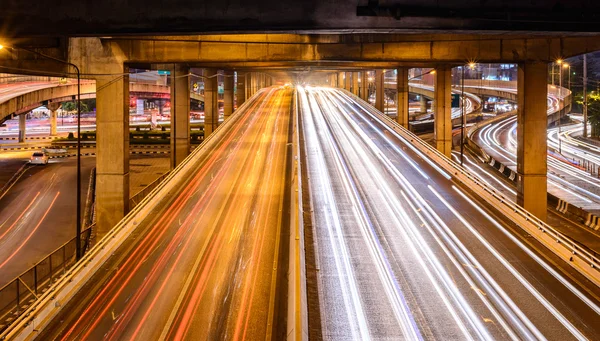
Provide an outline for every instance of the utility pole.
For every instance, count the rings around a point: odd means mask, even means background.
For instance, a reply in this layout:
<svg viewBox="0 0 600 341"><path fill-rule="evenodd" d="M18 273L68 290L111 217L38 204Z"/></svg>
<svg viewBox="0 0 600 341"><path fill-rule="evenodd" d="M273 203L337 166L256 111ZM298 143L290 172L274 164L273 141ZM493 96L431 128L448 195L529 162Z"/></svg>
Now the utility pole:
<svg viewBox="0 0 600 341"><path fill-rule="evenodd" d="M583 136L585 139L588 135L588 126L587 103L587 56L585 53L583 56Z"/></svg>

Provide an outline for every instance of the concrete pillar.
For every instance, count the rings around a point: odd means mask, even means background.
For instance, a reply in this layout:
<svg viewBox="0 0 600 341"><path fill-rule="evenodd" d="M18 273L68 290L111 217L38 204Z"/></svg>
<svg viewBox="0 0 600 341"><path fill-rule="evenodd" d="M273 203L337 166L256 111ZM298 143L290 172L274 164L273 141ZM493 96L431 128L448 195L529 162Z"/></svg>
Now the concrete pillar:
<svg viewBox="0 0 600 341"><path fill-rule="evenodd" d="M356 95L357 97L359 94L359 81L358 83L359 76L358 72L353 72L352 75L352 93Z"/></svg>
<svg viewBox="0 0 600 341"><path fill-rule="evenodd" d="M427 99L422 95L420 95L420 113L424 113L423 114L427 113Z"/></svg>
<svg viewBox="0 0 600 341"><path fill-rule="evenodd" d="M208 138L217 127L218 123L218 92L217 69L205 69L204 75L210 78L205 78L205 107L204 134L204 139Z"/></svg>
<svg viewBox="0 0 600 341"><path fill-rule="evenodd" d="M384 70L380 69L377 69L375 73L376 94L375 103L375 108L383 113L384 111Z"/></svg>
<svg viewBox="0 0 600 341"><path fill-rule="evenodd" d="M19 116L19 130L18 141L21 142L25 142L26 136L26 117L27 113L23 113L17 116Z"/></svg>
<svg viewBox="0 0 600 341"><path fill-rule="evenodd" d="M352 73L350 72L345 72L344 87L345 90L350 91L351 91L352 81L351 77Z"/></svg>
<svg viewBox="0 0 600 341"><path fill-rule="evenodd" d="M97 171L96 184L97 240L99 240L126 215L129 209L129 82L128 69L123 67L107 68L108 73L119 73L124 75L112 77L98 77L96 81L97 123L97 156L96 163Z"/></svg>
<svg viewBox="0 0 600 341"><path fill-rule="evenodd" d="M234 75L233 71L224 71L224 80L223 84L224 94L224 120L227 120L233 112L234 100Z"/></svg>
<svg viewBox="0 0 600 341"><path fill-rule="evenodd" d="M245 101L246 99L246 75L248 74L242 74L238 72L237 75L236 99L236 105L238 109Z"/></svg>
<svg viewBox="0 0 600 341"><path fill-rule="evenodd" d="M449 158L451 157L452 143L451 101L451 67L447 65L443 65L436 68L435 80L434 97L435 108L434 113L434 139L437 150L439 151Z"/></svg>
<svg viewBox="0 0 600 341"><path fill-rule="evenodd" d="M368 102L368 78L367 71L362 71L361 74L361 82L360 97L364 100Z"/></svg>
<svg viewBox="0 0 600 341"><path fill-rule="evenodd" d="M409 103L408 98L409 94L408 75L408 68L402 67L397 69L397 102L396 100L397 108L397 123L408 129L409 127Z"/></svg>
<svg viewBox="0 0 600 341"><path fill-rule="evenodd" d="M340 88L344 88L345 73L343 72L338 72L337 83L337 87Z"/></svg>
<svg viewBox="0 0 600 341"><path fill-rule="evenodd" d="M517 129L517 171L518 175L517 184L517 203L542 220L546 221L547 205L547 70L547 63L525 63L518 66L517 92L518 106Z"/></svg>
<svg viewBox="0 0 600 341"><path fill-rule="evenodd" d="M171 89L171 170L178 165L189 155L190 147L190 88L189 67L181 65L176 65L172 73L173 77Z"/></svg>
<svg viewBox="0 0 600 341"><path fill-rule="evenodd" d="M50 112L50 116L49 120L50 126L50 136L56 136L57 134L57 111L60 107L60 103L58 102L48 103L47 107Z"/></svg>

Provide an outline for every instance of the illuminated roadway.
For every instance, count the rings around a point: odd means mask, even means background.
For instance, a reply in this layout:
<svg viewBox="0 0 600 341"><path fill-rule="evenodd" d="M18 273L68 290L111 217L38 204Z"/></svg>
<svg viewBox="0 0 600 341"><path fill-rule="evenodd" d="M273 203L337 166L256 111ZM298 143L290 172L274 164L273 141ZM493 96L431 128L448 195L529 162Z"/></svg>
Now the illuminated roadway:
<svg viewBox="0 0 600 341"><path fill-rule="evenodd" d="M287 265L286 255L279 252L281 236L287 232L289 220L285 192L289 185L288 145L291 141L290 121L292 90L280 88L267 88L256 95L225 123L226 127L214 133L214 145L210 152L200 153L201 147L190 156L195 170L189 177L177 177L177 187L162 199L160 207L139 222L139 226L62 312L61 316L37 339L80 340L117 340L210 340L223 339L250 340L265 339L265 335L273 335L273 339L282 339L278 313L278 260Z"/></svg>
<svg viewBox="0 0 600 341"><path fill-rule="evenodd" d="M320 328L324 339L346 340L393 339L419 340L423 339L552 340L597 339L600 333L598 298L599 290L573 271L520 229L501 216L487 204L480 203L412 145L383 123L384 118L361 101L339 90L324 88L308 88L298 90L315 238L317 283L321 324Z"/></svg>
<svg viewBox="0 0 600 341"><path fill-rule="evenodd" d="M600 160L595 146L587 146L582 142L576 142L563 136L562 150L563 155L558 154L557 128L549 128L548 134L548 192L572 204L590 211L600 211L600 179L581 168L571 162L573 157L579 160L583 158L596 162ZM506 166L516 172L516 151L517 147L516 134L516 115L497 122L486 125L472 134L471 138L489 155ZM554 106L550 106L548 112L553 110ZM567 128L564 133L570 132Z"/></svg>

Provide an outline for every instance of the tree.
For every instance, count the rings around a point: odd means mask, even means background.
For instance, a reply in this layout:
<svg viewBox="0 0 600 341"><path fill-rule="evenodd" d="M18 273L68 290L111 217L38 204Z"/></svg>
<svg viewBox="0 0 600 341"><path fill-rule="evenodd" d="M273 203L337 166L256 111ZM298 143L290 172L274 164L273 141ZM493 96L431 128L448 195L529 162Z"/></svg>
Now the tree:
<svg viewBox="0 0 600 341"><path fill-rule="evenodd" d="M588 119L591 126L591 137L598 137L600 134L600 93L596 91L588 93Z"/></svg>
<svg viewBox="0 0 600 341"><path fill-rule="evenodd" d="M62 111L71 112L77 111L77 104L78 103L69 101L70 102L63 102L61 106ZM81 112L89 112L89 109L87 104L82 100L81 105Z"/></svg>

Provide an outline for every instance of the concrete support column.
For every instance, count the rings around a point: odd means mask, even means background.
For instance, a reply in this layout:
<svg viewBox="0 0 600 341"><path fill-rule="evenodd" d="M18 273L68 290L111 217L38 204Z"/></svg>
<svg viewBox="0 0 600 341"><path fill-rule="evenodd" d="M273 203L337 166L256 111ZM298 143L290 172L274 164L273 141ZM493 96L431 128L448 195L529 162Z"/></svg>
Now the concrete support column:
<svg viewBox="0 0 600 341"><path fill-rule="evenodd" d="M351 91L352 81L351 77L352 73L350 72L345 72L344 89L348 91Z"/></svg>
<svg viewBox="0 0 600 341"><path fill-rule="evenodd" d="M439 151L449 158L451 157L452 143L451 101L451 67L447 65L443 65L436 68L435 80L434 97L435 108L434 113L434 139L437 150Z"/></svg>
<svg viewBox="0 0 600 341"><path fill-rule="evenodd" d="M397 102L396 100L397 108L397 123L408 129L409 127L409 103L408 99L409 95L408 74L408 68L401 67L397 69Z"/></svg>
<svg viewBox="0 0 600 341"><path fill-rule="evenodd" d="M106 73L118 73L124 75L115 77L100 77L96 78L97 126L97 154L96 165L97 169L96 186L97 240L99 240L126 215L129 210L129 79L127 67L108 67Z"/></svg>
<svg viewBox="0 0 600 341"><path fill-rule="evenodd" d="M205 69L204 75L209 78L205 78L205 110L204 133L204 139L208 138L217 127L218 123L218 90L217 69Z"/></svg>
<svg viewBox="0 0 600 341"><path fill-rule="evenodd" d="M353 72L352 75L352 93L357 96L359 95L359 81L358 83L359 76L358 72Z"/></svg>
<svg viewBox="0 0 600 341"><path fill-rule="evenodd" d="M234 100L234 73L231 71L224 71L224 79L223 83L224 95L224 119L226 121L233 112Z"/></svg>
<svg viewBox="0 0 600 341"><path fill-rule="evenodd" d="M245 101L246 99L246 75L248 74L242 74L238 72L237 74L237 78L236 99L236 103L238 109Z"/></svg>
<svg viewBox="0 0 600 341"><path fill-rule="evenodd" d="M337 83L337 87L340 88L344 88L345 73L343 72L338 72Z"/></svg>
<svg viewBox="0 0 600 341"><path fill-rule="evenodd" d="M47 107L50 112L50 116L49 120L50 126L50 136L56 136L57 134L57 111L60 107L60 103L56 102L48 103Z"/></svg>
<svg viewBox="0 0 600 341"><path fill-rule="evenodd" d="M171 89L171 170L178 165L189 155L190 147L190 90L189 67L181 65L176 65L172 74L173 78Z"/></svg>
<svg viewBox="0 0 600 341"><path fill-rule="evenodd" d="M380 69L377 69L375 73L375 84L376 89L375 108L383 113L384 111L384 70Z"/></svg>
<svg viewBox="0 0 600 341"><path fill-rule="evenodd" d="M26 117L27 113L23 113L17 116L19 116L19 130L18 141L21 142L25 142L26 136Z"/></svg>
<svg viewBox="0 0 600 341"><path fill-rule="evenodd" d="M427 113L427 99L422 95L420 95L420 113L424 113L423 114Z"/></svg>
<svg viewBox="0 0 600 341"><path fill-rule="evenodd" d="M362 71L361 74L361 82L360 97L364 100L368 102L368 78L367 71Z"/></svg>
<svg viewBox="0 0 600 341"><path fill-rule="evenodd" d="M517 203L542 220L546 221L547 205L547 80L547 63L525 63L518 66L517 92L518 106L517 131L517 171L518 175L517 184Z"/></svg>

